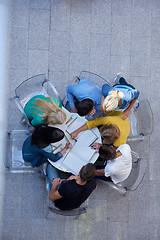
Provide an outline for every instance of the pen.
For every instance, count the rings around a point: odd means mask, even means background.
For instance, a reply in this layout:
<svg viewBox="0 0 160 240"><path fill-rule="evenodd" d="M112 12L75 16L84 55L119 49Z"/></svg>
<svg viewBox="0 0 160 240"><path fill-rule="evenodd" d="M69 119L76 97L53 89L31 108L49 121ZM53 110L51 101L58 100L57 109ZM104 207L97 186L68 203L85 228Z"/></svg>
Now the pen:
<svg viewBox="0 0 160 240"><path fill-rule="evenodd" d="M71 134L66 130L66 131L71 137ZM72 139L75 140L77 143L77 139Z"/></svg>
<svg viewBox="0 0 160 240"><path fill-rule="evenodd" d="M71 116L66 123L67 124L72 120L72 116Z"/></svg>

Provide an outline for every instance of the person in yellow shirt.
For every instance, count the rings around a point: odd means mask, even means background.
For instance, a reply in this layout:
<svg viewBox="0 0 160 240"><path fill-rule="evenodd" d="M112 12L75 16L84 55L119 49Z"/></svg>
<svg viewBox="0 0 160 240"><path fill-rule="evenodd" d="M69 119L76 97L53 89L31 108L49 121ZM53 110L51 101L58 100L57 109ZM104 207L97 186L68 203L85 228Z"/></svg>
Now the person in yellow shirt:
<svg viewBox="0 0 160 240"><path fill-rule="evenodd" d="M122 118L123 116L123 112L117 111L111 111L104 117L97 118L93 120L89 121L87 121L84 125L73 132L71 134L71 138L74 139L77 137L79 133L85 130L91 129L100 125L104 125L99 129L102 138L103 144L108 144L113 143L113 144L116 148L123 144L125 144L127 141L127 137L129 136L130 130L130 123L128 118L127 117L124 121ZM92 147L99 148L98 145L96 145L94 143Z"/></svg>

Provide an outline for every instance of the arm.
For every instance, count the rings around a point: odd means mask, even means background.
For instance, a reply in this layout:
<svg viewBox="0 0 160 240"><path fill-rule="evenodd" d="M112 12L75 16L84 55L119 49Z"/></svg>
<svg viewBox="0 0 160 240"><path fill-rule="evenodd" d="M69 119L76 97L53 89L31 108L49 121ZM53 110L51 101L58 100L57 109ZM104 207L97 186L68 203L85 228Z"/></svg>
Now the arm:
<svg viewBox="0 0 160 240"><path fill-rule="evenodd" d="M69 142L67 142L65 147L61 150L62 151L55 154L52 152L51 151L47 152L46 150L42 150L42 154L48 158L52 161L54 162L58 161L62 156L63 158L63 156L66 152L68 149L72 147L72 143L71 145Z"/></svg>
<svg viewBox="0 0 160 240"><path fill-rule="evenodd" d="M133 99L130 103L130 105L123 111L123 115L122 119L124 120L129 116L130 112L133 107L134 103L135 105L136 99Z"/></svg>
<svg viewBox="0 0 160 240"><path fill-rule="evenodd" d="M87 130L88 128L86 124L85 124L73 132L71 134L71 138L72 140L76 138L80 132Z"/></svg>
<svg viewBox="0 0 160 240"><path fill-rule="evenodd" d="M68 101L71 109L74 108L75 108L74 99L75 95L74 97L74 89L75 85L71 85L66 88L67 98Z"/></svg>
<svg viewBox="0 0 160 240"><path fill-rule="evenodd" d="M130 93L130 103L128 107L123 111L123 118L122 119L124 120L128 117L130 112L133 107L133 105L134 105L136 101L139 96L139 91L135 89L133 89Z"/></svg>
<svg viewBox="0 0 160 240"><path fill-rule="evenodd" d="M62 197L59 193L57 189L56 191L57 188L61 183L62 182L60 178L55 178L52 183L52 187L49 193L49 200L52 201L62 198Z"/></svg>
<svg viewBox="0 0 160 240"><path fill-rule="evenodd" d="M67 142L65 147L62 149L60 153L63 155L65 154L68 149L72 147L72 144L69 142Z"/></svg>
<svg viewBox="0 0 160 240"><path fill-rule="evenodd" d="M104 99L105 99L103 95L102 94L101 101L100 111L104 113L107 112L103 109L103 105Z"/></svg>
<svg viewBox="0 0 160 240"><path fill-rule="evenodd" d="M105 172L104 169L103 169L98 170L97 168L95 175L96 176L105 176Z"/></svg>

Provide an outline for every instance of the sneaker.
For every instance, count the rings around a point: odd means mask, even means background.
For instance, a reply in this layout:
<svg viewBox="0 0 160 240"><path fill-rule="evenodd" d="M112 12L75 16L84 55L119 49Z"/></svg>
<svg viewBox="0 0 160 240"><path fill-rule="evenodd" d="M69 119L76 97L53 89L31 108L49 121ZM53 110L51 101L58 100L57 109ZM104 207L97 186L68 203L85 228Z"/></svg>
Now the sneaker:
<svg viewBox="0 0 160 240"><path fill-rule="evenodd" d="M43 165L42 172L45 176L47 175L46 172L47 167L48 163L44 163Z"/></svg>
<svg viewBox="0 0 160 240"><path fill-rule="evenodd" d="M117 73L117 75L115 79L114 78L114 83L117 84L119 84L119 81L122 76L122 74L121 73Z"/></svg>

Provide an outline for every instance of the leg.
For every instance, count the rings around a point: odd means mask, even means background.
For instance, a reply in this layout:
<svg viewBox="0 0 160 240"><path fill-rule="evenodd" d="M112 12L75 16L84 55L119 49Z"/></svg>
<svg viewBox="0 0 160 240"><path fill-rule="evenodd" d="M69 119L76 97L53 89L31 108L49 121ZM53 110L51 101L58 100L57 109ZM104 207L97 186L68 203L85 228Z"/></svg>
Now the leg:
<svg viewBox="0 0 160 240"><path fill-rule="evenodd" d="M120 85L125 85L133 89L135 89L134 86L133 86L130 84L128 84L121 74L122 73L118 73L115 79L114 78L115 85L114 83L113 87L116 87L117 84L117 86Z"/></svg>
<svg viewBox="0 0 160 240"><path fill-rule="evenodd" d="M47 174L46 177L48 177L49 181L49 188L51 189L52 188L52 184L53 178L59 178L59 174L57 169L50 164L47 165L46 174Z"/></svg>
<svg viewBox="0 0 160 240"><path fill-rule="evenodd" d="M135 89L132 85L127 83L125 79L124 79L122 76L119 80L120 85L125 85L130 87L134 89Z"/></svg>

